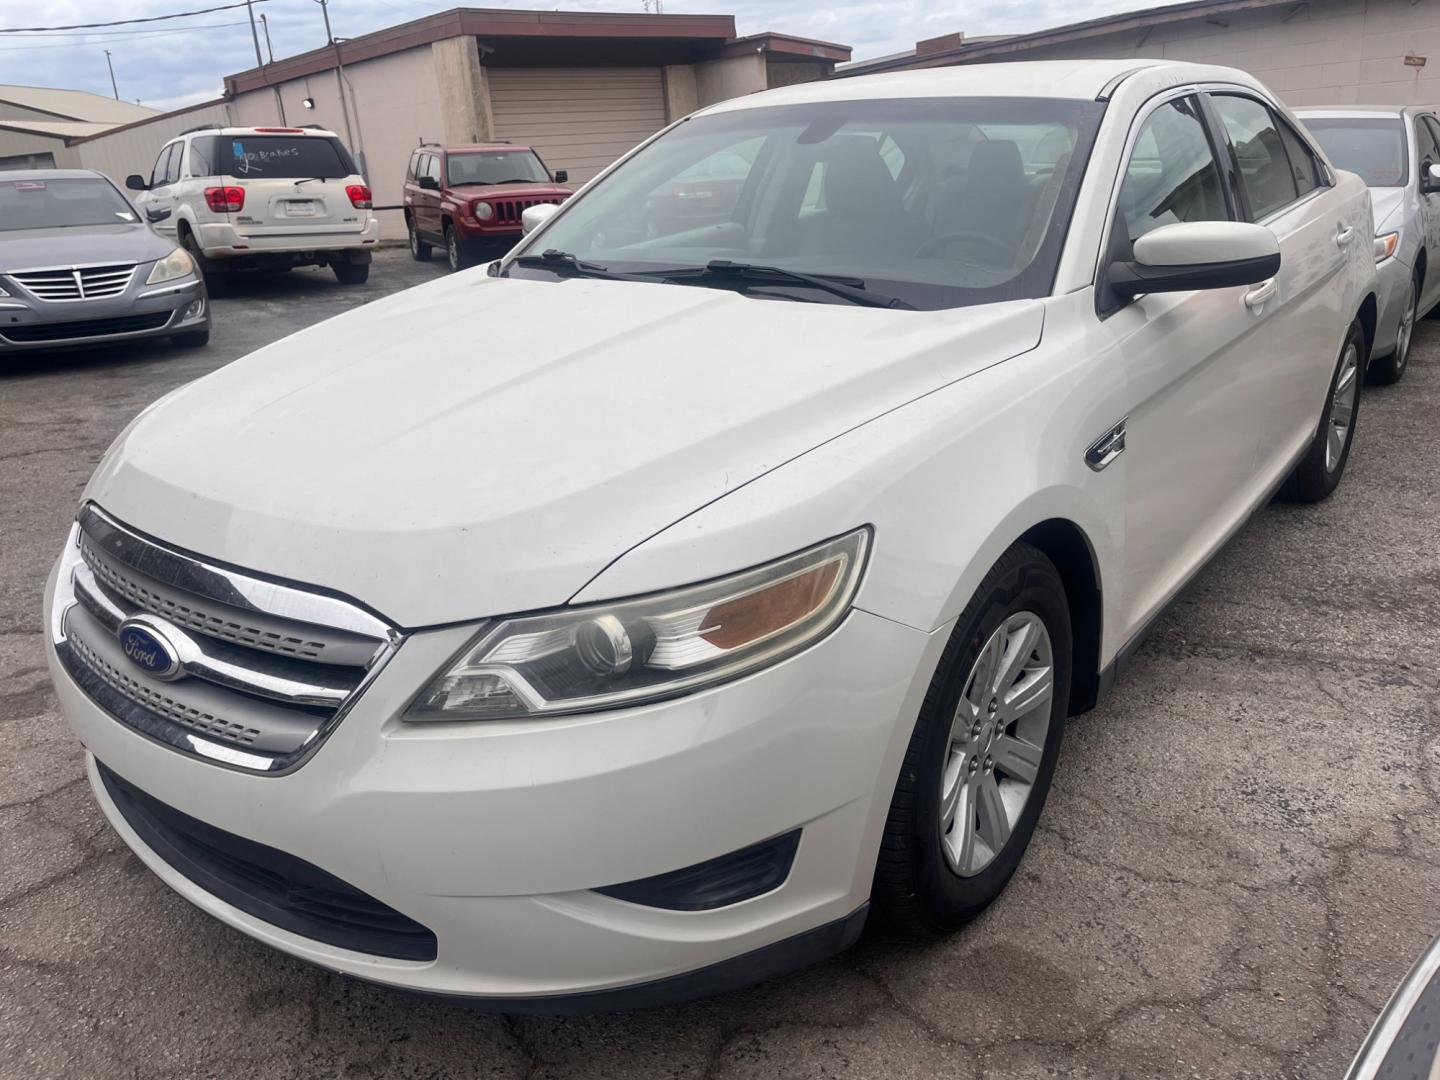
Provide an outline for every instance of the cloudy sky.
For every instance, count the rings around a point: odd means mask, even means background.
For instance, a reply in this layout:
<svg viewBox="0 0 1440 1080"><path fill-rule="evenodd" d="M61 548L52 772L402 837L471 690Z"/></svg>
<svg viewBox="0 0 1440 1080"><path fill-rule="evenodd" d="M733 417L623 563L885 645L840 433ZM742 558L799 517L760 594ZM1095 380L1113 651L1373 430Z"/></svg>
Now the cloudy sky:
<svg viewBox="0 0 1440 1080"><path fill-rule="evenodd" d="M184 19L119 27L86 35L75 32L6 33L7 28L71 25L190 11L234 2L225 0L0 0L0 82L75 88L110 93L104 50L110 50L121 97L166 109L216 96L224 75L254 66L254 47L243 7ZM663 0L666 13L734 13L741 35L768 29L851 44L856 60L910 48L916 40L961 30L972 35L1026 31L1152 5L1156 0L731 0ZM416 17L456 7L460 0L329 0L334 34L352 37ZM315 0L256 0L255 10L266 14L276 58L324 45L321 11ZM548 4L540 0L473 0L474 6L639 12L643 0L569 0Z"/></svg>

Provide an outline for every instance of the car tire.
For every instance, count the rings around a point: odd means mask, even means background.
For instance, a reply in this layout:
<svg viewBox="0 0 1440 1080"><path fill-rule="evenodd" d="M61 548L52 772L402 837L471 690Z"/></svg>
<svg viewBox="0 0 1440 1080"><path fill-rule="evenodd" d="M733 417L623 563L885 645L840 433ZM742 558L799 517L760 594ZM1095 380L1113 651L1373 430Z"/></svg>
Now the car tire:
<svg viewBox="0 0 1440 1080"><path fill-rule="evenodd" d="M171 343L178 347L187 349L204 347L208 344L210 337L210 329L171 335Z"/></svg>
<svg viewBox="0 0 1440 1080"><path fill-rule="evenodd" d="M1407 364L1417 320L1420 289L1419 274L1417 270L1410 278L1408 304L1402 315L1398 332L1396 347L1389 355L1371 360L1368 369L1368 376L1371 382L1383 385L1395 384L1403 377Z"/></svg>
<svg viewBox="0 0 1440 1080"><path fill-rule="evenodd" d="M1347 332L1327 392L1323 409L1310 446L1281 489L1281 497L1293 502L1314 503L1326 499L1337 487L1347 464L1360 409L1363 366L1359 358L1365 356L1365 337L1359 321L1352 323Z"/></svg>
<svg viewBox="0 0 1440 1080"><path fill-rule="evenodd" d="M421 262L427 261L431 258L432 250L431 245L420 237L416 229L413 219L407 218L407 227L410 251L413 260Z"/></svg>
<svg viewBox="0 0 1440 1080"><path fill-rule="evenodd" d="M464 243L457 230L447 222L444 233L445 243L450 271L457 272L469 268L472 263Z"/></svg>
<svg viewBox="0 0 1440 1080"><path fill-rule="evenodd" d="M369 262L357 263L346 261L338 261L330 264L335 276L340 283L346 285L357 285L364 284L368 279L370 268Z"/></svg>
<svg viewBox="0 0 1440 1080"><path fill-rule="evenodd" d="M182 229L179 238L180 245L191 257L203 278L209 297L225 296L230 277L230 272L217 269L215 261L208 259L204 256L194 235L187 229Z"/></svg>
<svg viewBox="0 0 1440 1080"><path fill-rule="evenodd" d="M978 915L1000 894L1017 868L1033 834L1052 781L1067 718L1072 659L1070 614L1064 586L1053 563L1040 550L1022 542L1009 549L988 573L958 619L927 692L896 783L875 872L872 900L879 912L900 931L921 937L950 933Z"/></svg>

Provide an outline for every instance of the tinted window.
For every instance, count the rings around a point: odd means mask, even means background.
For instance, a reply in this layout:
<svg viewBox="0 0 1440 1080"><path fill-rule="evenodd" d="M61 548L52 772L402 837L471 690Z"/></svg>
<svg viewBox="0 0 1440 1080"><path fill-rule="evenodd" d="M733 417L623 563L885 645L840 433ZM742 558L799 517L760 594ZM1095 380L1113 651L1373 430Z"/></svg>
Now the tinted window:
<svg viewBox="0 0 1440 1080"><path fill-rule="evenodd" d="M448 153L446 159L449 185L484 184L500 184L517 181L532 182L548 182L550 177L532 150L474 153Z"/></svg>
<svg viewBox="0 0 1440 1080"><path fill-rule="evenodd" d="M245 178L309 178L340 179L354 174L355 168L349 155L337 140L324 137L238 134L215 137L215 158L218 169L217 174Z"/></svg>
<svg viewBox="0 0 1440 1080"><path fill-rule="evenodd" d="M1404 131L1401 119L1349 117L1314 118L1302 118L1305 125L1337 168L1358 173L1369 187L1403 186L1409 177L1404 144Z"/></svg>
<svg viewBox="0 0 1440 1080"><path fill-rule="evenodd" d="M1425 148L1422 155L1430 164L1440 162L1440 126L1433 117L1426 116L1421 119L1421 129L1424 133L1422 144Z"/></svg>
<svg viewBox="0 0 1440 1080"><path fill-rule="evenodd" d="M1158 227L1183 222L1229 220L1231 215L1225 198L1222 176L1195 98L1187 97L1162 104L1144 121L1126 168L1119 195L1118 213L1131 242Z"/></svg>
<svg viewBox="0 0 1440 1080"><path fill-rule="evenodd" d="M159 154L152 169L149 186L154 187L164 184L167 163L173 149L173 145L162 149Z"/></svg>
<svg viewBox="0 0 1440 1080"><path fill-rule="evenodd" d="M979 97L825 102L752 108L693 117L652 142L575 200L547 229L544 243L620 271L693 267L721 258L861 279L866 287L921 308L953 307L1049 293L1079 179L1103 106L1086 101ZM548 272L514 267L508 272L542 275Z"/></svg>
<svg viewBox="0 0 1440 1080"><path fill-rule="evenodd" d="M137 221L133 208L109 182L99 178L77 178L52 180L0 181L0 231L66 227L110 225Z"/></svg>
<svg viewBox="0 0 1440 1080"><path fill-rule="evenodd" d="M428 155L425 161L425 174L439 183L441 176L441 158L437 155Z"/></svg>
<svg viewBox="0 0 1440 1080"><path fill-rule="evenodd" d="M1277 118L1280 135L1289 160L1291 172L1294 178L1298 195L1302 196L1322 185L1323 175L1318 162L1311 150L1289 124Z"/></svg>
<svg viewBox="0 0 1440 1080"><path fill-rule="evenodd" d="M1248 198L1252 219L1258 220L1294 201L1298 196L1298 190L1283 142L1269 109L1254 99L1232 95L1214 95L1213 100L1234 151L1242 182Z"/></svg>
<svg viewBox="0 0 1440 1080"><path fill-rule="evenodd" d="M165 176L165 184L171 184L177 182L180 178L181 167L184 151L184 145L182 141L172 146L166 161Z"/></svg>

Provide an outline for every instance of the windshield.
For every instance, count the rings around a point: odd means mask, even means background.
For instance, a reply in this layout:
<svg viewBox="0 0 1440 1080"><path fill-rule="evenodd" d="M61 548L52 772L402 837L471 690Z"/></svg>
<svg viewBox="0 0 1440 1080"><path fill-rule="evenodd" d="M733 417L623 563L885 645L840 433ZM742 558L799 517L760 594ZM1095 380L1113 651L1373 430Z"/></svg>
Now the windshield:
<svg viewBox="0 0 1440 1080"><path fill-rule="evenodd" d="M316 136L257 135L238 134L197 138L193 141L191 153L191 174L195 176L232 176L240 178L286 178L342 179L355 174L356 169L352 159L338 139Z"/></svg>
<svg viewBox="0 0 1440 1080"><path fill-rule="evenodd" d="M495 184L516 180L545 183L550 182L550 177L534 152L528 149L513 151L461 153L447 153L447 168L448 184L453 186Z"/></svg>
<svg viewBox="0 0 1440 1080"><path fill-rule="evenodd" d="M0 181L0 231L108 225L137 222L137 218L131 204L107 181L98 177L88 178Z"/></svg>
<svg viewBox="0 0 1440 1080"><path fill-rule="evenodd" d="M554 249L610 271L644 273L727 260L849 279L917 308L936 309L1048 294L1073 201L1103 105L1086 101L991 98L929 98L815 103L740 110L692 118L652 143L568 205L529 253ZM545 277L545 267L510 265L508 274ZM818 290L804 290L787 287L791 299L826 300Z"/></svg>
<svg viewBox="0 0 1440 1080"><path fill-rule="evenodd" d="M1399 118L1334 117L1326 118L1309 118L1302 116L1302 120L1337 168L1358 173L1369 187L1403 186L1407 180L1407 172L1403 125Z"/></svg>

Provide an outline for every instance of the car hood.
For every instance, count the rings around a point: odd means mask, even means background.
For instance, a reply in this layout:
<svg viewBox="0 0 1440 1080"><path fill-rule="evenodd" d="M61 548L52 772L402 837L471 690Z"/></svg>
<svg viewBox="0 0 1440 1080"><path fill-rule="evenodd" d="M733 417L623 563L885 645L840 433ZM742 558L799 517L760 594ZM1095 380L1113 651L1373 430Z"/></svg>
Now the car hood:
<svg viewBox="0 0 1440 1080"><path fill-rule="evenodd" d="M298 332L180 389L147 410L115 441L85 495L134 528L217 561L334 590L364 602L401 626L418 627L563 604L613 560L680 518L819 444L930 391L1037 345L1044 311L1037 300L928 313L755 299L708 288L581 279L554 281L498 279L473 271L406 291ZM817 522L816 539L862 522Z"/></svg>
<svg viewBox="0 0 1440 1080"><path fill-rule="evenodd" d="M533 198L567 197L573 194L572 189L546 182L537 182L528 184L476 185L456 185L449 189L457 198L472 199L476 198L497 199L506 197Z"/></svg>
<svg viewBox="0 0 1440 1080"><path fill-rule="evenodd" d="M8 231L0 231L0 273L33 268L76 265L89 263L144 262L161 258L176 247L174 243L161 237L143 224L118 224L90 227L70 227Z"/></svg>
<svg viewBox="0 0 1440 1080"><path fill-rule="evenodd" d="M1394 230L1402 224L1399 213L1405 202L1406 189L1397 187L1373 188L1369 189L1372 206L1372 212L1377 235Z"/></svg>

